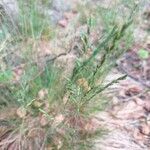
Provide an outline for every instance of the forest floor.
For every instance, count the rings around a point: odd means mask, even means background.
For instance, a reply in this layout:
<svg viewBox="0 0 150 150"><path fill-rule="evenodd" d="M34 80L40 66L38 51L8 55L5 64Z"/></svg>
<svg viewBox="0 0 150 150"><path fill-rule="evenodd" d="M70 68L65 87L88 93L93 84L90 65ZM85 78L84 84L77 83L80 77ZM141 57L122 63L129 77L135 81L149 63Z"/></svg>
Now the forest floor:
<svg viewBox="0 0 150 150"><path fill-rule="evenodd" d="M127 74L128 76L126 79L112 86L107 91L111 105L104 111L97 113L95 117L100 121L100 125L109 131L108 134L104 135L99 139L95 140L95 150L149 150L150 148L150 66L150 57L143 60L139 55L139 50L144 49L150 53L150 37L143 27L139 26L135 32L135 41L136 41L129 51L127 51L117 63L117 66L111 73L107 78L110 80L115 78L123 74ZM39 44L39 55L44 56L48 54L57 55L64 53L66 53L66 49L69 47L61 47L71 40L74 36L78 37L78 30L84 30L84 26L78 27L75 28L73 25L76 20L78 13L74 11L75 4L77 0L73 0L72 4L71 9L63 12L63 16L56 18L52 18L55 20L54 22L57 27L57 31L58 35L56 40L55 38L50 44L42 40ZM63 62L62 66L66 63L70 63L70 68L74 62L75 55L71 52L66 55L61 57L56 60L56 63ZM8 118L13 114L10 109L10 115L5 116L3 113L0 113L0 119ZM108 2L103 2L104 7L108 7ZM16 79L19 79L17 72L16 74ZM72 69L65 68L67 71ZM42 54L40 52L42 48ZM53 52L50 51L53 49ZM140 37L136 36L140 35ZM96 3L96 0L94 2ZM78 46L78 40L77 43Z"/></svg>

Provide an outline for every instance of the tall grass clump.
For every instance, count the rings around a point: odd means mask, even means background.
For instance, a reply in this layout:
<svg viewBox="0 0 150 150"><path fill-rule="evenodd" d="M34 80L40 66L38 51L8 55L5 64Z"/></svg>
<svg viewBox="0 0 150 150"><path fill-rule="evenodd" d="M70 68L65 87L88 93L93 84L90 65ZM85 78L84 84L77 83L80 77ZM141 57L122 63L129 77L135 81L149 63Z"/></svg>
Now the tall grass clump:
<svg viewBox="0 0 150 150"><path fill-rule="evenodd" d="M0 136L0 149L19 149L23 150L27 149L38 150L60 149L65 150L85 150L94 148L93 143L94 138L103 134L103 130L99 127L99 123L94 119L93 114L103 109L107 105L107 101L102 98L105 90L112 85L120 80L124 79L126 75L120 77L108 83L104 82L113 67L115 67L117 59L127 50L125 37L128 35L128 32L132 23L132 14L118 26L113 24L109 32L103 32L105 33L95 46L90 42L90 38L92 23L92 18L88 18L87 32L82 35L80 41L83 46L82 51L82 55L76 59L76 63L70 76L64 77L64 70L55 64L55 60L60 56L51 59L41 68L39 68L38 64L29 60L15 70L18 74L20 73L19 79L14 81L14 71L7 67L0 72L1 90L8 91L8 93L4 92L0 93L1 98L5 94L16 103L16 109L13 117L14 119L5 120L12 129ZM45 24L41 24L38 19L39 15L35 8L36 6L33 5L28 7L30 13L25 14L22 9L21 22L18 27L20 33L21 33L23 40L30 37L37 40L36 37L40 37L45 29ZM1 104L6 108L10 103L9 99L5 96L5 101ZM0 48L0 49L4 50L5 46L2 42ZM12 41L8 40L5 42L8 43ZM34 48L30 45L31 50ZM27 50L30 47L26 47ZM33 3L36 2L32 0Z"/></svg>
<svg viewBox="0 0 150 150"><path fill-rule="evenodd" d="M45 12L44 7L40 1L36 0L27 0L29 1L18 0L18 14L16 14L16 18L18 19L12 20L14 19L10 16L4 13L3 15L1 12L1 17L3 21L3 30L5 29L6 31L6 28L9 33L13 34L14 40L17 39L25 39L29 38L36 39L40 39L49 40L52 36L53 38L54 33L50 22L50 18L46 15L46 10Z"/></svg>
<svg viewBox="0 0 150 150"><path fill-rule="evenodd" d="M40 5L38 5L39 1L35 0L30 0L27 2L25 2L21 0L19 0L19 25L18 25L21 35L26 36L24 37L29 37L29 36L35 39L36 38L44 38L48 39L51 38L52 34L52 28L50 24L49 18L47 18L44 11L42 13L41 10L39 10L43 8L39 8Z"/></svg>

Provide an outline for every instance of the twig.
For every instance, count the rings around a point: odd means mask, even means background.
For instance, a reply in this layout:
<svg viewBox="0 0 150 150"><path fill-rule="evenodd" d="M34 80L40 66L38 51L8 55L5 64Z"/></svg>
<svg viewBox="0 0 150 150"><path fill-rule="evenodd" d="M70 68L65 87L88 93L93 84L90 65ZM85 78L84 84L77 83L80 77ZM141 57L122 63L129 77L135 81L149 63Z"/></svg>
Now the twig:
<svg viewBox="0 0 150 150"><path fill-rule="evenodd" d="M98 94L106 89L115 83L116 83L120 80L122 80L126 78L128 76L126 75L123 76L118 78L109 83L104 86L103 87L99 85L93 88L83 97L84 101L82 104L83 105L87 103L88 102Z"/></svg>

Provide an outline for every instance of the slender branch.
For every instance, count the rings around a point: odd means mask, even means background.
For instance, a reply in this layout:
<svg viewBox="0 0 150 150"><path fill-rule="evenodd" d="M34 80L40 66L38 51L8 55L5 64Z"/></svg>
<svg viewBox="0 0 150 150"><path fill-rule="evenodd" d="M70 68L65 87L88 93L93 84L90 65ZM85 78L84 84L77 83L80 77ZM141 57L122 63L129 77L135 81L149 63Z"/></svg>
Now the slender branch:
<svg viewBox="0 0 150 150"><path fill-rule="evenodd" d="M115 83L116 83L121 80L125 79L127 76L128 75L123 75L125 76L122 76L112 81L104 86L103 87L99 85L91 89L83 98L84 102L81 104L83 105L88 102L92 99L98 94L106 89Z"/></svg>

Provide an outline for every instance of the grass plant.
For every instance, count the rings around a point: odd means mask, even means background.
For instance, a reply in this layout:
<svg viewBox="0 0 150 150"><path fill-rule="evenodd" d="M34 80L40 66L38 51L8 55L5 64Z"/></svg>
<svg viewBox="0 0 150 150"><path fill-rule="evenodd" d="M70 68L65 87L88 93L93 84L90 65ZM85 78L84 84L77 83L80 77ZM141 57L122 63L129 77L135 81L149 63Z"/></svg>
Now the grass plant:
<svg viewBox="0 0 150 150"><path fill-rule="evenodd" d="M94 138L105 133L93 119L92 115L98 111L103 110L107 104L108 104L104 95L104 91L112 85L124 79L127 76L125 75L107 83L105 81L112 68L114 68L118 59L127 49L130 43L128 43L128 46L124 46L129 35L130 27L131 26L133 19L132 13L128 18L123 21L118 27L117 23L105 28L109 29L100 40L97 45L92 46L90 34L93 27L92 18L88 17L87 32L81 36L81 42L83 46L82 55L76 60L76 64L72 72L71 77L64 77L62 68L58 67L51 61L46 64L41 71L37 63L33 64L31 59L30 61L28 56L28 63L24 63L23 72L17 82L13 82L13 70L7 67L0 70L0 106L5 107L11 105L10 101L16 104L18 109L16 111L15 120L19 125L14 123L12 130L14 131L9 134L5 133L6 138L2 139L0 138L0 147L3 149L7 149L10 147L16 147L13 149L18 149L22 150L29 149L44 150L42 149L83 150L92 149L93 147L92 142ZM19 3L20 8L19 19L19 23L11 34L10 29L6 30L2 30L6 38L0 44L0 52L8 48L7 46L11 43L16 44L30 38L34 40L33 44L41 38L48 39L51 34L50 26L47 23L47 18L40 14L37 8L37 0L31 0L24 2L20 0ZM20 38L20 41L15 39L17 33ZM6 35L9 35L11 40L7 40ZM26 51L30 46L26 44ZM33 45L30 45L32 52ZM7 24L3 25L7 28ZM92 53L88 53L89 49Z"/></svg>

